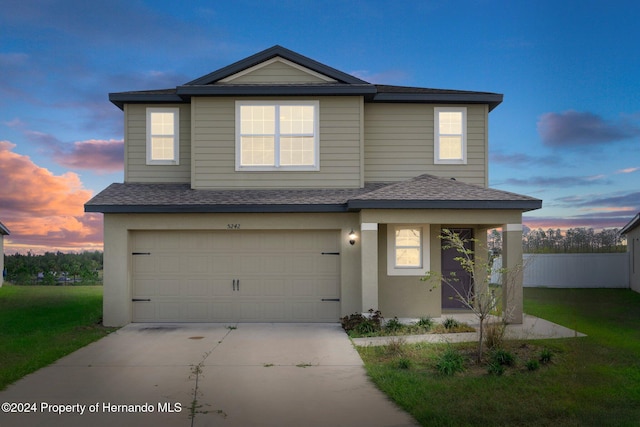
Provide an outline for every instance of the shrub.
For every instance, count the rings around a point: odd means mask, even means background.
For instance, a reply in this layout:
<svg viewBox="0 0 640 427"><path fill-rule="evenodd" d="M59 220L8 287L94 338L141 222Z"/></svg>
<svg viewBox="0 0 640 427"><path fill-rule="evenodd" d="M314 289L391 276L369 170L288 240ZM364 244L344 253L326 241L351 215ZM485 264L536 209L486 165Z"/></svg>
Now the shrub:
<svg viewBox="0 0 640 427"><path fill-rule="evenodd" d="M503 345L505 330L505 324L501 322L497 323L491 323L487 324L485 332L485 344L489 350L501 348Z"/></svg>
<svg viewBox="0 0 640 427"><path fill-rule="evenodd" d="M500 363L496 361L492 361L488 364L487 369L489 374L499 376L503 375L505 370L504 366Z"/></svg>
<svg viewBox="0 0 640 427"><path fill-rule="evenodd" d="M454 318L448 317L444 319L442 323L445 328L445 329L449 330L454 329L460 327L460 322Z"/></svg>
<svg viewBox="0 0 640 427"><path fill-rule="evenodd" d="M398 368L406 370L411 368L412 364L412 363L411 359L404 357L402 357L398 359L396 363Z"/></svg>
<svg viewBox="0 0 640 427"><path fill-rule="evenodd" d="M397 317L393 317L395 318L388 320L386 324L385 325L385 329L390 332L395 332L403 328L404 325L399 321Z"/></svg>
<svg viewBox="0 0 640 427"><path fill-rule="evenodd" d="M544 348L546 349L541 350L539 357L540 362L543 364L547 364L551 362L553 355L552 351L548 349Z"/></svg>
<svg viewBox="0 0 640 427"><path fill-rule="evenodd" d="M427 316L426 317L422 317L416 322L416 326L423 328L427 330L431 329L434 323L433 319L431 317Z"/></svg>
<svg viewBox="0 0 640 427"><path fill-rule="evenodd" d="M369 311L370 315L366 316L360 313L355 313L341 318L341 323L344 330L351 335L352 332L361 335L365 335L374 333L380 330L383 318L380 311L375 311L371 308Z"/></svg>
<svg viewBox="0 0 640 427"><path fill-rule="evenodd" d="M503 366L512 366L515 362L515 356L507 350L501 349L496 349L491 352L491 363L497 363Z"/></svg>
<svg viewBox="0 0 640 427"><path fill-rule="evenodd" d="M463 355L458 351L452 348L453 347L448 347L441 355L437 357L435 366L438 372L444 375L453 375L458 372L463 372L465 369L465 359Z"/></svg>
<svg viewBox="0 0 640 427"><path fill-rule="evenodd" d="M390 340L386 346L386 353L395 356L400 356L404 355L404 345L406 341L403 337L398 337Z"/></svg>
<svg viewBox="0 0 640 427"><path fill-rule="evenodd" d="M539 360L532 359L527 362L526 365L527 370L532 371L539 369L540 365L541 364L537 361Z"/></svg>

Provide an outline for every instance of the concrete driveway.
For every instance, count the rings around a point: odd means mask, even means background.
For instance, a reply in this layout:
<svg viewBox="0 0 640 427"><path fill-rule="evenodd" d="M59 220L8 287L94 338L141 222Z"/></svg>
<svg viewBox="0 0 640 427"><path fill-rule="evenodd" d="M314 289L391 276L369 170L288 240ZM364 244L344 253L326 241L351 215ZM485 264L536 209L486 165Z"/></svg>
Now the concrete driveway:
<svg viewBox="0 0 640 427"><path fill-rule="evenodd" d="M0 403L9 402L0 414L0 426L240 426L244 427L259 426L415 426L415 421L391 402L368 380L361 359L338 324L241 324L230 327L222 324L132 324L24 378L0 393ZM4 412L6 408L24 413Z"/></svg>

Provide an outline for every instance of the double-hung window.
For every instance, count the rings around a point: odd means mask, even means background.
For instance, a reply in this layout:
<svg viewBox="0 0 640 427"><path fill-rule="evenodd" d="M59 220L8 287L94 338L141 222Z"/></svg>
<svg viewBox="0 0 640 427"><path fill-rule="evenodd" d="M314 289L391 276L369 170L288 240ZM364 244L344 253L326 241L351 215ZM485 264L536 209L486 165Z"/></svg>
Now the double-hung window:
<svg viewBox="0 0 640 427"><path fill-rule="evenodd" d="M319 171L319 144L318 125L319 105L318 101L236 101L236 170L259 171L284 170L307 171Z"/></svg>
<svg viewBox="0 0 640 427"><path fill-rule="evenodd" d="M435 120L434 127L434 158L436 164L467 164L467 128L466 119L467 111L466 107L436 107L434 110L434 116Z"/></svg>
<svg viewBox="0 0 640 427"><path fill-rule="evenodd" d="M179 108L147 108L146 113L146 163L149 165L179 165Z"/></svg>
<svg viewBox="0 0 640 427"><path fill-rule="evenodd" d="M424 275L429 269L429 225L393 225L389 224L387 229L388 275Z"/></svg>

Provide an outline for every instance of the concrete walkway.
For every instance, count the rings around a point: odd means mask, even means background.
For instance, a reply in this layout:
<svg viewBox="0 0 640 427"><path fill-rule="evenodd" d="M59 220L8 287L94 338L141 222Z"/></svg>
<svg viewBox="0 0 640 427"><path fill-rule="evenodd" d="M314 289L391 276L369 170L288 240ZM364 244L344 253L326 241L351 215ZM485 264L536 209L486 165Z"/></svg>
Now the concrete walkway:
<svg viewBox="0 0 640 427"><path fill-rule="evenodd" d="M45 426L50 427L95 426L308 426L415 426L415 422L408 414L400 410L368 380L361 359L338 324L240 324L234 329L221 324L132 324L22 379L0 393L0 403L14 403L9 409L21 409L22 414L0 412L0 426Z"/></svg>

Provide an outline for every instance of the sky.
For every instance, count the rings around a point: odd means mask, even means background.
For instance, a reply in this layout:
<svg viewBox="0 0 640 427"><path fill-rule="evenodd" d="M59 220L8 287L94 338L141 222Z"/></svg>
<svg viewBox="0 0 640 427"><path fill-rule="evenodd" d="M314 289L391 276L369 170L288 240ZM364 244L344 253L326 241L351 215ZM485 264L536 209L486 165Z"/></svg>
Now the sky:
<svg viewBox="0 0 640 427"><path fill-rule="evenodd" d="M175 87L277 44L372 83L504 93L504 101L489 116L489 179L493 188L529 195L543 200L543 208L524 214L523 223L530 228L622 228L640 209L640 4L636 1L547 1L492 1L236 0L232 1L118 0L0 0L0 220L12 233L5 238L5 253L23 252L102 250L102 214L84 213L83 204L113 182L123 182L123 112L108 101L109 92Z"/></svg>

